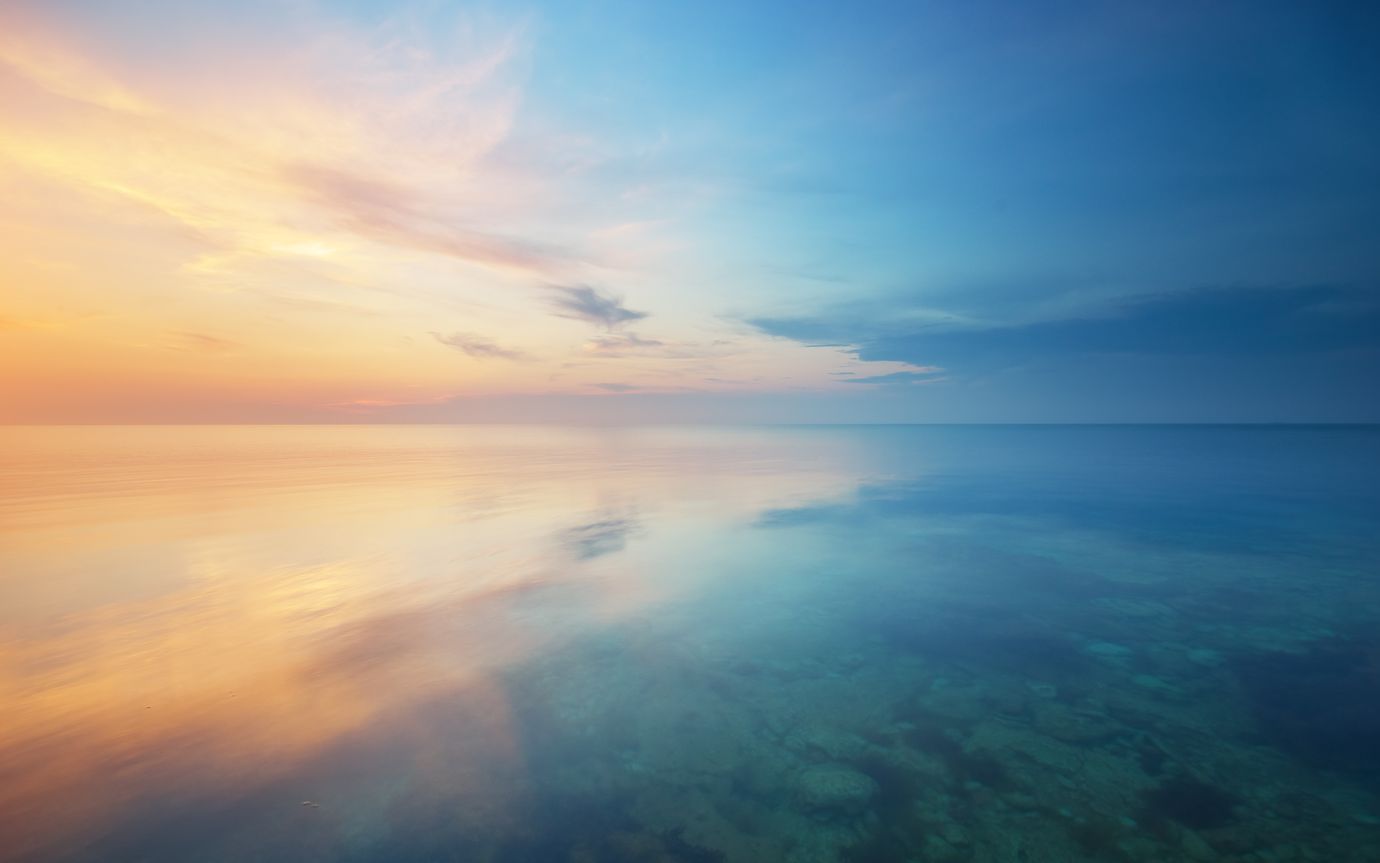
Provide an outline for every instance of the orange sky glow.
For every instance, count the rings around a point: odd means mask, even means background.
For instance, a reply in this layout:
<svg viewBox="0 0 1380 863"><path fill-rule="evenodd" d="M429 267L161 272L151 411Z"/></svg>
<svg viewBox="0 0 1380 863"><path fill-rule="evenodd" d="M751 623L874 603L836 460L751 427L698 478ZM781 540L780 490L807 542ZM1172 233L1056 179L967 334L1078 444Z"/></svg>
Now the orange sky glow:
<svg viewBox="0 0 1380 863"><path fill-rule="evenodd" d="M0 421L318 421L386 418L490 398L844 389L829 374L859 364L850 357L767 337L722 316L732 285L708 289L692 222L713 208L718 191L707 186L688 196L617 179L590 181L601 165L620 156L581 131L549 128L541 117L523 115L524 82L540 44L529 21L459 20L437 35L404 16L370 28L297 16L278 31L239 32L235 22L180 21L183 41L142 52L94 26L19 4L0 13L0 189ZM614 309L613 319L578 304L586 300Z"/></svg>

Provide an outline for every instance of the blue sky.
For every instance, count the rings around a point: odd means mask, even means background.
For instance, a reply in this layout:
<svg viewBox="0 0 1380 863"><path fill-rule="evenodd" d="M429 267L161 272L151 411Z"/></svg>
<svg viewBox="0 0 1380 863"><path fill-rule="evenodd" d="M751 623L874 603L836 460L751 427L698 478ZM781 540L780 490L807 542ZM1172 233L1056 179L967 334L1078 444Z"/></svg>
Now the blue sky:
<svg viewBox="0 0 1380 863"><path fill-rule="evenodd" d="M723 298L722 311L768 334L861 357L943 368L942 374L858 370L845 375L880 390L867 397L879 417L1032 421L1377 420L1380 411L1380 16L1355 3L904 3L560 4L538 10L532 113L593 123L634 156L605 170L661 183L722 187L725 199L691 216L705 256L706 292Z"/></svg>
<svg viewBox="0 0 1380 863"><path fill-rule="evenodd" d="M584 2L477 6L435 3L245 4L229 11L207 4L36 4L15 20L69 56L59 68L101 72L96 86L211 129L289 94L323 118L300 135L314 147L291 153L274 135L283 115L256 109L254 150L290 165L291 193L315 209L243 228L232 221L281 207L275 188L235 213L194 196L133 175L85 177L86 186L154 194L220 243L255 250L218 257L216 291L249 283L259 300L344 304L337 283L358 291L363 316L310 350L336 364L296 390L204 409L229 416L309 418L336 408L377 419L647 419L751 421L1379 421L1380 323L1380 15L1363 3L914 2L893 4ZM183 321L158 323L187 343L269 365L271 349L254 343L249 306L214 312L196 299ZM204 286L206 254L182 249L167 289L185 297ZM251 148L208 155L188 138L186 176L219 176ZM29 54L8 61L52 97L72 95ZM365 381L342 346L375 344L385 376ZM265 269L263 248L300 250L302 273ZM271 334L280 361L291 332L331 330L325 317ZM31 296L8 319L43 322L48 311ZM226 82L257 76L250 58L267 57L257 91ZM65 130L33 124L58 149ZM15 174L51 169L34 158ZM74 184L72 169L42 182Z"/></svg>
<svg viewBox="0 0 1380 863"><path fill-rule="evenodd" d="M663 124L689 174L732 176L740 196L718 241L726 280L740 280L757 305L744 319L773 336L856 351L861 358L942 366L947 381L926 385L926 375L893 372L854 378L908 391L877 395L878 402L910 401L920 417L1029 420L1380 419L1376 277L1380 274L1380 23L1359 4L908 3L857 9L831 4L713 8L677 16L619 10L612 49L585 69L624 108ZM597 28L571 37L597 40Z"/></svg>

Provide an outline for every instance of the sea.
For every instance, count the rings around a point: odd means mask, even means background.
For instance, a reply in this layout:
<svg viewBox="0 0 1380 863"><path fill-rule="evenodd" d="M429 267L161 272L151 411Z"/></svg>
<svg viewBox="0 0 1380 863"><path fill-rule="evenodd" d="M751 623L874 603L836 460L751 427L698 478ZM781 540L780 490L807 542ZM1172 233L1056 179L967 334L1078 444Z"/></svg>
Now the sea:
<svg viewBox="0 0 1380 863"><path fill-rule="evenodd" d="M728 861L998 863L1380 861L1380 426L229 426L11 427L0 429L0 859L18 861L652 863Z"/></svg>

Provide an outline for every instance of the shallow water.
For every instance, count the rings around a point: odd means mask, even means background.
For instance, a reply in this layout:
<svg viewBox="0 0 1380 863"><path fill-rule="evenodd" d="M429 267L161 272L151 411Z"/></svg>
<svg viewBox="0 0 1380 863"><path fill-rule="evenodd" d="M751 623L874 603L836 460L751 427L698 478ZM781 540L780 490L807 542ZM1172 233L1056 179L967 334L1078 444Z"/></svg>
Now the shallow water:
<svg viewBox="0 0 1380 863"><path fill-rule="evenodd" d="M978 427L583 429L471 427L91 427L0 429L0 856L21 860L416 861L1369 861L1380 854L1380 428Z"/></svg>

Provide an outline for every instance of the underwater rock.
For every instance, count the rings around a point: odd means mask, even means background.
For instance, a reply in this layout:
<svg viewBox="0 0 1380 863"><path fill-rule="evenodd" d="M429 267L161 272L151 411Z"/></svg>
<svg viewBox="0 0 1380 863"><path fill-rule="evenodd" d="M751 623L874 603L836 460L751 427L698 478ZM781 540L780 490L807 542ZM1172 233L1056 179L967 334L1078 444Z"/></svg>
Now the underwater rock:
<svg viewBox="0 0 1380 863"><path fill-rule="evenodd" d="M924 852L924 860L947 860L952 859L959 853L955 847L938 835L931 834L925 837L923 848Z"/></svg>
<svg viewBox="0 0 1380 863"><path fill-rule="evenodd" d="M1173 617L1174 613L1173 609L1161 602L1152 600L1115 597L1105 597L1094 600L1093 604L1121 616L1136 619L1167 618Z"/></svg>
<svg viewBox="0 0 1380 863"><path fill-rule="evenodd" d="M838 665L845 670L850 671L856 671L862 668L868 664L868 660L863 654L857 653L851 653L840 657L837 661Z"/></svg>
<svg viewBox="0 0 1380 863"><path fill-rule="evenodd" d="M1136 677L1130 678L1130 682L1134 683L1142 688L1151 690L1151 692L1178 692L1171 683L1165 682L1165 679L1157 677L1153 674L1137 674Z"/></svg>
<svg viewBox="0 0 1380 863"><path fill-rule="evenodd" d="M1380 637L1370 636L1362 639L1333 638L1310 646L1306 651L1246 655L1237 658L1233 664L1253 708L1257 724L1269 741L1308 764L1353 775L1374 788L1380 788Z"/></svg>
<svg viewBox="0 0 1380 863"><path fill-rule="evenodd" d="M1211 668L1218 667L1224 663L1224 658L1218 651L1205 648L1194 648L1188 650L1186 654L1189 661L1201 666Z"/></svg>
<svg viewBox="0 0 1380 863"><path fill-rule="evenodd" d="M1218 859L1218 855L1210 845L1196 832L1189 830L1184 830L1180 840L1182 848L1190 859L1197 861L1210 861Z"/></svg>
<svg viewBox="0 0 1380 863"><path fill-rule="evenodd" d="M1005 690L998 690L984 695L982 702L989 712L1017 720L1023 720L1029 709L1028 699L1021 692Z"/></svg>
<svg viewBox="0 0 1380 863"><path fill-rule="evenodd" d="M587 841L573 849L568 859L576 863L659 863L722 863L726 857L722 852L690 843L683 836L683 830L677 829L656 832L628 829L615 831L593 842Z"/></svg>
<svg viewBox="0 0 1380 863"><path fill-rule="evenodd" d="M1105 742L1113 739L1123 732L1123 728L1104 716L1047 705L1036 711L1034 727L1039 733L1067 743L1088 745Z"/></svg>
<svg viewBox="0 0 1380 863"><path fill-rule="evenodd" d="M795 729L787 736L784 742L787 748L810 757L818 759L847 760L858 756L868 748L867 741L855 734L840 729L814 724L806 724Z"/></svg>
<svg viewBox="0 0 1380 863"><path fill-rule="evenodd" d="M1128 658L1133 654L1131 649L1119 644L1103 641L1092 641L1084 647L1086 653L1102 658L1114 661L1120 661Z"/></svg>
<svg viewBox="0 0 1380 863"><path fill-rule="evenodd" d="M966 830L960 825L954 822L949 822L943 827L942 831L943 837L948 844L957 848L964 848L971 844L970 838Z"/></svg>
<svg viewBox="0 0 1380 863"><path fill-rule="evenodd" d="M1167 818L1193 830L1208 830L1223 827L1235 820L1235 809L1239 801L1233 794L1188 775L1176 777L1142 793L1143 804L1142 819L1148 823L1163 823Z"/></svg>
<svg viewBox="0 0 1380 863"><path fill-rule="evenodd" d="M1009 790L1000 795L1002 802L1012 809L1019 811L1032 811L1039 808L1039 803L1034 796L1026 792L1018 790Z"/></svg>
<svg viewBox="0 0 1380 863"><path fill-rule="evenodd" d="M1055 699L1058 695L1058 691L1057 687L1049 683L1032 681L1027 683L1027 687L1037 696L1043 699Z"/></svg>
<svg viewBox="0 0 1380 863"><path fill-rule="evenodd" d="M813 814L828 816L855 816L864 811L878 790L878 784L868 775L841 765L809 767L798 776L796 786L796 798L803 808Z"/></svg>

